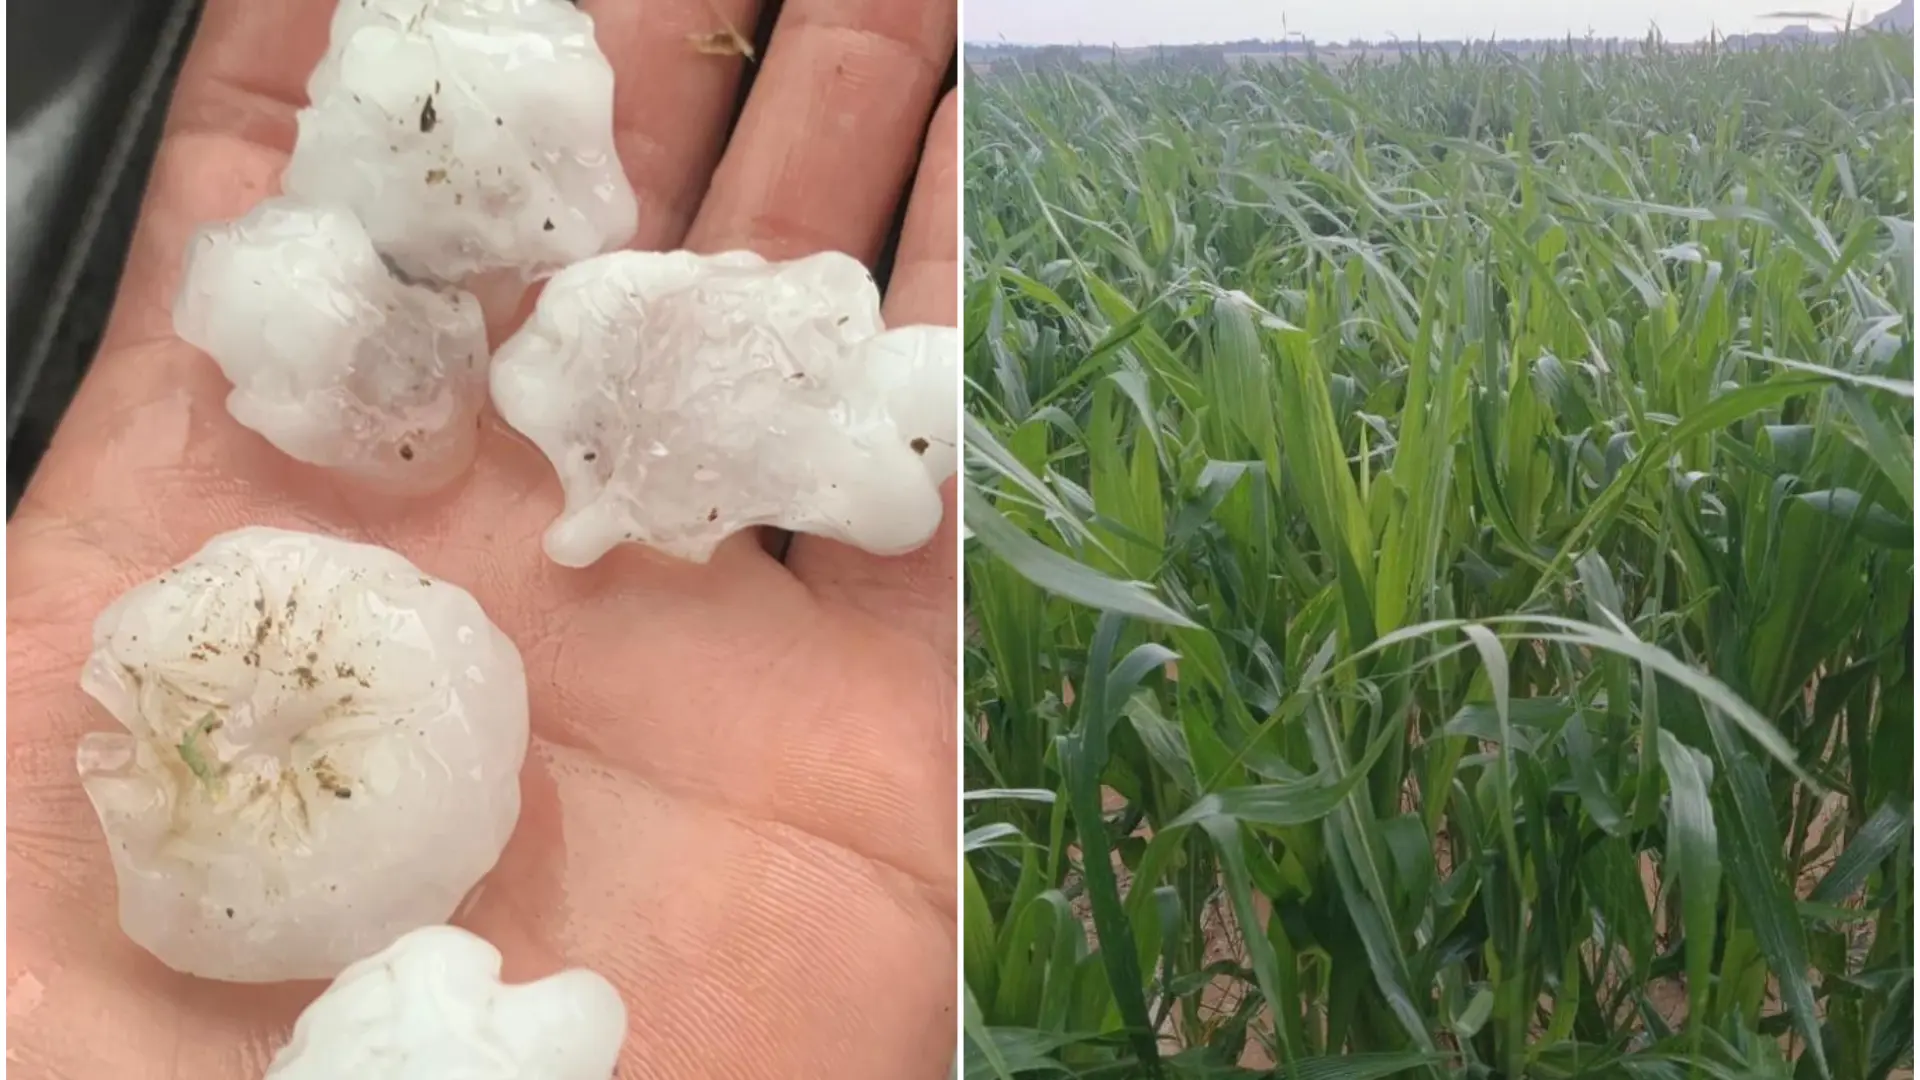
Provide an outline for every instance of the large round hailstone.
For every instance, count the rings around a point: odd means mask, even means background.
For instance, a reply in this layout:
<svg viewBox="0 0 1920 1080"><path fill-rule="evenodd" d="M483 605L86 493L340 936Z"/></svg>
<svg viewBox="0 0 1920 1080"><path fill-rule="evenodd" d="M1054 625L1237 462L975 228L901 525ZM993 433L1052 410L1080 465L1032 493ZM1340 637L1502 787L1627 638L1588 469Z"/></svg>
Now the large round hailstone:
<svg viewBox="0 0 1920 1080"><path fill-rule="evenodd" d="M233 386L226 405L235 418L294 459L347 472L378 488L420 494L444 486L466 469L474 455L479 411L485 399L488 352L482 310L471 294L404 281L391 273L352 214L283 198L266 201L238 221L203 228L190 246L184 281L175 301L174 324L181 338L210 354Z"/></svg>
<svg viewBox="0 0 1920 1080"><path fill-rule="evenodd" d="M627 1027L625 1007L616 990L602 977L586 969L571 969L524 985L501 984L501 954L482 938L448 925L413 930L383 951L349 967L298 1018L290 1041L269 1066L265 1080L452 1080L456 1078L499 1080L610 1080Z"/></svg>
<svg viewBox="0 0 1920 1080"><path fill-rule="evenodd" d="M117 876L121 925L130 937L176 971L244 983L329 978L416 927L443 922L498 858L520 814L518 776L528 744L528 697L519 653L466 591L425 575L394 551L315 535L248 527L218 536L187 561L120 597L99 616L81 684L127 730L85 735L77 753L82 782L103 826Z"/></svg>
<svg viewBox="0 0 1920 1080"><path fill-rule="evenodd" d="M834 252L777 264L745 251L717 254L619 252L571 266L549 281L529 322L496 352L491 391L497 411L550 458L565 489L565 510L545 534L545 551L568 567L591 564L622 540L638 542L683 559L704 563L723 537L762 524L826 536L887 556L911 551L931 538L943 515L938 487L956 468L959 336L953 328L916 326L883 331L876 284L857 260Z"/></svg>
<svg viewBox="0 0 1920 1080"><path fill-rule="evenodd" d="M532 278L629 241L636 227L636 200L616 152L613 133L613 70L594 39L592 18L566 0L341 0L332 22L329 49L308 82L310 105L298 114L298 138L283 180L287 193L347 207L363 221L378 248L409 274L451 282L506 268Z"/></svg>

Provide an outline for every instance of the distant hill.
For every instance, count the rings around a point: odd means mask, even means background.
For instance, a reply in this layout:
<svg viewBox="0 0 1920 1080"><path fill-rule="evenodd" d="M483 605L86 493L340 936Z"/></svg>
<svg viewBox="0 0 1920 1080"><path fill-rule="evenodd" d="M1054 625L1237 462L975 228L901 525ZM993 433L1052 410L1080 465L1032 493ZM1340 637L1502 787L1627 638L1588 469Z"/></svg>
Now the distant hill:
<svg viewBox="0 0 1920 1080"><path fill-rule="evenodd" d="M1867 25L1871 29L1892 31L1899 30L1910 31L1914 29L1914 0L1902 0L1897 5L1872 19Z"/></svg>
<svg viewBox="0 0 1920 1080"><path fill-rule="evenodd" d="M1725 40L1732 46L1755 46L1794 41L1829 41L1838 37L1841 31L1838 23L1825 23L1818 29L1803 23L1785 26L1775 32L1740 35L1731 35ZM1863 28L1878 31L1911 33L1914 29L1914 0L1901 0L1898 4L1867 21L1853 24L1856 29Z"/></svg>

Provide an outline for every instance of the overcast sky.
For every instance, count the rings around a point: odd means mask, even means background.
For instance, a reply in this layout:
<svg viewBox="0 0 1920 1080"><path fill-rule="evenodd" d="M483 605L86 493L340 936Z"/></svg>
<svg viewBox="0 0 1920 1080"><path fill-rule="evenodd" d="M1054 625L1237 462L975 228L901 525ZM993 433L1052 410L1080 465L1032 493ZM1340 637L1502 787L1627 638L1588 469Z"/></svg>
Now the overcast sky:
<svg viewBox="0 0 1920 1080"><path fill-rule="evenodd" d="M1555 37L1591 31L1601 37L1639 37L1656 22L1667 38L1683 42L1703 38L1711 28L1734 33L1779 29L1786 21L1760 17L1774 11L1826 11L1843 17L1846 0L1605 0L1199 0L963 0L966 41L1036 44L1117 44L1123 46L1217 42L1250 38L1277 39L1291 31L1321 42L1423 36L1430 39ZM1895 1L1864 0L1862 21Z"/></svg>

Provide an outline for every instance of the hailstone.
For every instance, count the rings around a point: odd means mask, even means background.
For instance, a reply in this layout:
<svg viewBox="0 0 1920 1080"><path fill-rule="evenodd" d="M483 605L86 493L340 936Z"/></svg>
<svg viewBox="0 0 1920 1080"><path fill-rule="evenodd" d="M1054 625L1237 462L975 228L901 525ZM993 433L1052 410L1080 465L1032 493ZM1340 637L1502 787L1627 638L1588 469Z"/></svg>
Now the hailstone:
<svg viewBox="0 0 1920 1080"><path fill-rule="evenodd" d="M625 1033L626 1011L618 992L599 974L575 968L526 984L507 986L500 983L501 954L482 938L448 925L413 930L378 954L349 966L298 1018L290 1041L268 1068L267 1080L610 1080Z"/></svg>
<svg viewBox="0 0 1920 1080"><path fill-rule="evenodd" d="M549 281L530 320L498 350L490 381L495 409L549 457L565 490L565 510L545 534L545 551L557 564L589 565L621 541L635 541L687 560L704 563L722 538L751 525L769 525L831 537L881 555L901 554L928 541L943 516L938 487L956 468L959 336L953 328L920 326L883 330L875 281L854 258L832 252L777 264L745 251L705 256L684 252L618 252L575 264Z"/></svg>
<svg viewBox="0 0 1920 1080"><path fill-rule="evenodd" d="M519 817L518 775L528 744L528 696L519 653L465 590L424 574L392 550L317 535L264 528L245 528L215 537L190 559L121 596L98 617L81 684L126 730L84 735L76 757L83 786L102 824L116 873L121 925L130 938L176 971L247 983L330 977L415 927L443 922L497 860Z"/></svg>
<svg viewBox="0 0 1920 1080"><path fill-rule="evenodd" d="M592 18L567 0L341 0L332 21L329 48L308 82L309 105L298 114L298 137L282 183L288 193L348 208L364 222L376 246L408 274L453 282L490 270L513 269L530 278L627 242L636 229L637 204L613 144L613 69L595 41Z"/></svg>
<svg viewBox="0 0 1920 1080"><path fill-rule="evenodd" d="M347 471L372 485L404 493L429 492L455 479L474 458L479 410L486 397L487 342L481 307L463 291L430 287L395 276L354 217L342 210L279 197L265 201L240 220L203 228L190 246L185 277L174 306L175 328L183 339L210 354L233 385L226 405L236 419L297 460Z"/></svg>

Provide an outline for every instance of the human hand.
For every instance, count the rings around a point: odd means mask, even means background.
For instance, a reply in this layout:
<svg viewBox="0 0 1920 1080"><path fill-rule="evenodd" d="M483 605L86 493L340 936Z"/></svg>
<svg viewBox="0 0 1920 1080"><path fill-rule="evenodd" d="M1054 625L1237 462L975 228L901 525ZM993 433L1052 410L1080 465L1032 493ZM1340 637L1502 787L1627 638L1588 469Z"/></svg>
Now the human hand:
<svg viewBox="0 0 1920 1080"><path fill-rule="evenodd" d="M511 980L586 964L615 982L630 1010L620 1077L942 1077L953 1058L956 797L953 758L956 539L952 513L933 544L904 559L879 559L812 537L794 538L783 565L743 533L699 568L626 546L584 572L560 569L542 556L539 536L562 502L548 462L489 415L473 470L430 500L379 499L280 454L224 412L225 383L212 361L174 336L169 312L188 239L200 224L234 218L278 188L307 74L323 50L332 0L209 0L173 106L111 324L99 354L8 529L8 1062L30 1077L256 1079L319 984L240 986L189 979L165 968L119 932L112 868L73 764L79 735L112 724L77 688L93 617L117 594L191 554L216 533L251 524L304 529L383 545L472 593L524 654L533 726L518 832L456 921L499 945ZM754 0L584 0L618 76L618 146L642 203L639 248L752 249L778 259L834 247L872 263L926 145L884 311L889 324L955 320L956 115L950 100L926 127L956 37L951 0L789 0L731 140L742 61L697 51L691 37L755 23Z"/></svg>

